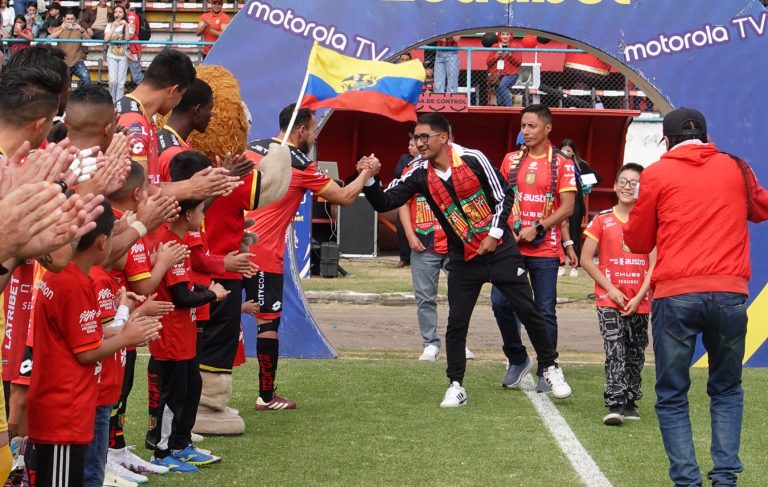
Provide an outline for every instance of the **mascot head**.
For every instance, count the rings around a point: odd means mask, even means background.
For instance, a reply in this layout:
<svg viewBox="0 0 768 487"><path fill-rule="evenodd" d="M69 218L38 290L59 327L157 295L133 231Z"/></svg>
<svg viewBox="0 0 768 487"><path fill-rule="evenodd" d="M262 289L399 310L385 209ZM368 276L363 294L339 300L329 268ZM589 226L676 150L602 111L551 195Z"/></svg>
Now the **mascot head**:
<svg viewBox="0 0 768 487"><path fill-rule="evenodd" d="M213 91L214 105L211 120L205 133L194 132L189 136L188 141L193 149L205 153L215 165L216 156L222 157L228 153L235 155L241 153L246 149L248 132L250 128L250 115L240 95L239 83L233 74L223 67L214 65L203 65L196 68L197 77L207 83ZM158 120L158 126L163 126L167 120L167 116Z"/></svg>

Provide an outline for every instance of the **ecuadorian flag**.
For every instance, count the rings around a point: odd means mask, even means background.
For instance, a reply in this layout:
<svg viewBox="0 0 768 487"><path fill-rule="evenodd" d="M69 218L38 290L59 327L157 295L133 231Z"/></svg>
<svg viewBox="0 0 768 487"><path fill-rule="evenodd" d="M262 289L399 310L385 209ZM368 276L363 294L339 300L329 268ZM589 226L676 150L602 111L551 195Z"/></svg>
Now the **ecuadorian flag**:
<svg viewBox="0 0 768 487"><path fill-rule="evenodd" d="M312 109L323 108L347 109L380 114L389 118L400 121L416 120L415 110L425 77L425 71L422 64L418 59L399 64L377 61L368 61L342 55L334 51L315 44L312 49L308 63L307 84L300 106Z"/></svg>

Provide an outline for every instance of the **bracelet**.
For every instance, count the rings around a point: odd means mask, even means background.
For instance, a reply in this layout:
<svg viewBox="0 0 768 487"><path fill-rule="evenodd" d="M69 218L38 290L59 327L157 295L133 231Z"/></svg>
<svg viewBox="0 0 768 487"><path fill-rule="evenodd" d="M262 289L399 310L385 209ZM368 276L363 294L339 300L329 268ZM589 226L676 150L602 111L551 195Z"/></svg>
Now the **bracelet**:
<svg viewBox="0 0 768 487"><path fill-rule="evenodd" d="M574 245L574 241L572 240L568 240L564 242L563 241L562 245L564 249L570 246L572 246Z"/></svg>
<svg viewBox="0 0 768 487"><path fill-rule="evenodd" d="M130 224L130 227L136 229L139 234L139 238L144 236L148 233L148 229L147 228L141 221L137 220Z"/></svg>

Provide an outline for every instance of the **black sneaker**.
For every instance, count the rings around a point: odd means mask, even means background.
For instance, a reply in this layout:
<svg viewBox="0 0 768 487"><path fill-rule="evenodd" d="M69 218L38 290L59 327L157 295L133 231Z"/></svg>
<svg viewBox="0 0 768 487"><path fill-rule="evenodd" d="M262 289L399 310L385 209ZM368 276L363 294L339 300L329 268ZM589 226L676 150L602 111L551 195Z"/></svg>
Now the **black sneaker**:
<svg viewBox="0 0 768 487"><path fill-rule="evenodd" d="M613 406L608 409L608 413L603 418L603 424L610 426L618 426L623 424L624 418L622 412L623 410L621 406Z"/></svg>
<svg viewBox="0 0 768 487"><path fill-rule="evenodd" d="M637 409L636 405L633 403L629 403L624 406L622 413L625 420L640 421L640 416Z"/></svg>

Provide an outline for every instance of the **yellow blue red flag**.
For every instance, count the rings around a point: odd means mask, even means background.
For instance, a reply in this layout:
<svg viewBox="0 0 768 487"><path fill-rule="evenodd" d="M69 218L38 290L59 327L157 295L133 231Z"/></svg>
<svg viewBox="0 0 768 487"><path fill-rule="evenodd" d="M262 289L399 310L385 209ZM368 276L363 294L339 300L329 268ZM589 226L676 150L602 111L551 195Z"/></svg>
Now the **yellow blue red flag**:
<svg viewBox="0 0 768 487"><path fill-rule="evenodd" d="M311 109L324 108L347 109L379 114L398 121L408 121L417 119L415 110L424 83L425 71L421 62L417 60L396 64L379 61L368 61L342 55L334 51L315 44L311 51L308 64L307 85L300 106Z"/></svg>

